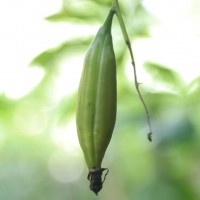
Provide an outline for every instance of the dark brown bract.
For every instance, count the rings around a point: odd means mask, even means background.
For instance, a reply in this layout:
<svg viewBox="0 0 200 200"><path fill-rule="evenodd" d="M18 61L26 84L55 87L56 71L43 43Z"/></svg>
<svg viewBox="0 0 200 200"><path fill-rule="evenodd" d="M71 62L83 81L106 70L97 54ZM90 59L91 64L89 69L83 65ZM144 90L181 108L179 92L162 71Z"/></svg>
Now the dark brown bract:
<svg viewBox="0 0 200 200"><path fill-rule="evenodd" d="M90 170L88 174L88 177L87 177L90 182L90 189L97 195L99 194L97 193L101 190L106 177L109 171L107 168L95 168L95 167L91 169ZM102 175L103 171L105 171L106 169L106 172L104 176L103 181L102 180Z"/></svg>

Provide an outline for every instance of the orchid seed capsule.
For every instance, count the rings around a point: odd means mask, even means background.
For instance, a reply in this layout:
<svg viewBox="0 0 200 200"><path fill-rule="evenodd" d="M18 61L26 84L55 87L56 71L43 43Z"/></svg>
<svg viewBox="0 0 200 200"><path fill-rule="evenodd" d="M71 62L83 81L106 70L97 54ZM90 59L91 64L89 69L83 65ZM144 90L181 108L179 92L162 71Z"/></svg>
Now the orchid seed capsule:
<svg viewBox="0 0 200 200"><path fill-rule="evenodd" d="M109 171L105 168L101 168L102 161L106 150L111 139L116 119L116 101L117 91L116 87L117 83L116 78L116 61L114 52L111 32L111 28L114 11L111 10L108 15L103 25L99 30L93 42L87 52L85 59L78 92L76 116L77 131L80 145L83 151L86 162L89 170L88 179L90 182L90 189L97 194L101 189L106 176ZM103 170L107 172L102 181L102 177Z"/></svg>

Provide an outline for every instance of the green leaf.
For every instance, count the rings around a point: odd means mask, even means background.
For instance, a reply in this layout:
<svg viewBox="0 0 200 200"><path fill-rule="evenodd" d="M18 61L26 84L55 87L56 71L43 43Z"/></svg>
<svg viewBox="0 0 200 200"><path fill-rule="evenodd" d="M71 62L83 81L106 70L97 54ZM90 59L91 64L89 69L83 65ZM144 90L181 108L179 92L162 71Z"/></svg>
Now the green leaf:
<svg viewBox="0 0 200 200"><path fill-rule="evenodd" d="M173 93L165 92L159 92L157 93L148 93L145 95L145 99L147 100L149 106L149 110L151 110L153 112L152 115L155 116L157 115L158 116L163 112L169 108L173 105L176 106L174 105L180 104L180 97L177 95Z"/></svg>
<svg viewBox="0 0 200 200"><path fill-rule="evenodd" d="M162 65L156 63L150 62L146 62L144 65L147 71L151 74L155 81L157 81L165 84L169 86L172 86L176 88L181 88L183 86L183 82L178 73Z"/></svg>
<svg viewBox="0 0 200 200"><path fill-rule="evenodd" d="M200 92L200 77L198 77L192 81L187 87L187 98L190 103L190 104L194 106L194 105L198 106L199 104L200 94L199 90Z"/></svg>
<svg viewBox="0 0 200 200"><path fill-rule="evenodd" d="M87 14L89 13L84 14L86 13L79 12L77 13L73 11L74 12L68 11L61 11L57 13L56 13L45 18L47 20L53 22L61 22L70 21L75 20L73 19L79 20L79 24L82 20L82 22L86 22L87 24L87 22L96 20L96 22L99 18L95 14L91 13Z"/></svg>
<svg viewBox="0 0 200 200"><path fill-rule="evenodd" d="M56 47L49 49L43 52L37 56L31 61L31 65L38 65L43 67L47 69L51 67L56 67L61 55L65 55L65 57L67 53L74 53L78 51L76 50L80 51L88 46L91 40L90 38L78 38L68 41L65 42L61 44Z"/></svg>
<svg viewBox="0 0 200 200"><path fill-rule="evenodd" d="M58 122L62 124L63 123L65 124L70 118L71 117L75 114L76 107L76 103L77 93L74 94L70 96L71 97L67 96L62 99L61 100L57 108L56 109L56 115L58 118Z"/></svg>
<svg viewBox="0 0 200 200"><path fill-rule="evenodd" d="M60 21L66 21L79 20L79 24L82 20L82 22L87 23L91 21L98 21L103 20L105 16L103 14L107 11L105 10L106 8L108 13L109 9L107 7L100 5L100 3L92 1L85 1L81 0L83 1L69 1L65 6L64 4L62 10L59 12L45 18L45 19L53 22Z"/></svg>
<svg viewBox="0 0 200 200"><path fill-rule="evenodd" d="M0 94L0 119L4 119L8 120L9 118L10 117L11 117L16 107L17 103L17 101L12 100L8 98L3 94Z"/></svg>

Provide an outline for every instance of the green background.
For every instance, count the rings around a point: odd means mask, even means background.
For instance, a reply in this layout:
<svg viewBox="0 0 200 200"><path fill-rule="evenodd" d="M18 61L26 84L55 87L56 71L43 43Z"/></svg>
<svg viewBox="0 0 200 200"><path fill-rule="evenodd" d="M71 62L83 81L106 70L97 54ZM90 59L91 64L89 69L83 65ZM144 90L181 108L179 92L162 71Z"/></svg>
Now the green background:
<svg viewBox="0 0 200 200"><path fill-rule="evenodd" d="M44 71L44 75L38 84L24 96L14 99L3 93L0 94L0 200L56 200L99 199L106 200L110 199L121 200L196 200L200 199L199 189L200 185L200 122L200 106L199 101L200 95L199 76L189 83L185 82L182 77L176 70L176 66L172 69L156 60L146 60L141 66L153 80L155 85L163 85L171 90L155 90L149 86L145 85L145 80L141 80L140 75L138 80L144 83L140 88L149 110L151 118L153 133L153 142L149 143L147 139L148 128L144 111L135 89L133 80L127 78L126 68L132 68L129 55L115 17L113 25L113 38L117 61L118 95L117 120L112 139L105 156L102 167L107 167L110 171L98 198L89 189L89 183L86 178L88 173L82 153L77 141L74 124L77 90L70 93L66 93L62 97L55 100L54 86L59 80L58 76L62 70L61 63L63 59L78 55L83 57L88 47L95 35L83 36L81 30L78 37L73 37L41 52L30 61L30 67L41 67ZM94 27L96 32L98 28L103 22L111 5L111 0L93 0L75 1L69 0L64 2L60 11L45 18L50 23L69 23L75 27ZM140 1L120 1L121 9L132 43L139 38L151 38L150 28L157 23L157 19L146 10Z"/></svg>

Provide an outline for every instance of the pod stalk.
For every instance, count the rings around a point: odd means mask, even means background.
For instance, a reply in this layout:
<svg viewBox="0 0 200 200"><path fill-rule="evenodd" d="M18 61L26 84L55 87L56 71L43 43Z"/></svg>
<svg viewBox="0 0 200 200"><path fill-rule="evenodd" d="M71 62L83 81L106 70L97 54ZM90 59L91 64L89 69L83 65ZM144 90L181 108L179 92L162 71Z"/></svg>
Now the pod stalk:
<svg viewBox="0 0 200 200"><path fill-rule="evenodd" d="M137 91L139 97L143 105L147 119L147 121L149 128L149 132L147 136L148 139L151 143L152 139L152 131L150 119L150 115L146 104L140 91L139 86L140 84L137 79L137 74L135 62L133 54L133 52L130 40L124 23L120 10L118 2L118 0L113 0L113 4L111 10L113 10L117 16L121 29L124 39L129 51L129 53L131 57L131 65L132 63L134 73L135 87Z"/></svg>

